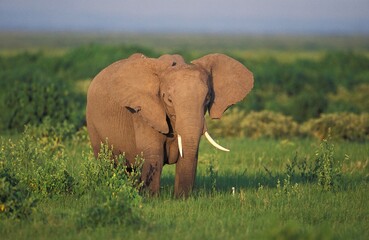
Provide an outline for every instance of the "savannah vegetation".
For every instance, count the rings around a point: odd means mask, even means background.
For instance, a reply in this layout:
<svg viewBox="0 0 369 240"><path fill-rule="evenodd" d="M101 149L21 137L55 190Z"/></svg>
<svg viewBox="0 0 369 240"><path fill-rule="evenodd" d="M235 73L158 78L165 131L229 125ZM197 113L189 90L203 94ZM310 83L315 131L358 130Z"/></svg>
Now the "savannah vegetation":
<svg viewBox="0 0 369 240"><path fill-rule="evenodd" d="M56 239L84 238L153 239L367 239L369 235L368 181L369 177L369 49L367 37L328 37L260 36L256 37L196 36L142 36L62 35L0 33L0 62L0 235L5 239L51 238ZM230 153L218 152L205 142L201 142L196 187L192 195L186 200L173 198L174 166L165 166L162 178L161 196L153 199L140 190L139 173L143 159L138 155L134 172L127 175L122 163L115 168L110 161L110 150L104 146L97 161L92 155L84 120L86 91L90 80L103 68L116 60L127 57L137 51L149 56L156 57L164 53L179 53L189 61L211 52L225 53L244 63L255 75L255 88L244 101L231 110L219 121L207 121L210 132L225 146L231 149ZM116 162L124 163L124 156L120 156Z"/></svg>

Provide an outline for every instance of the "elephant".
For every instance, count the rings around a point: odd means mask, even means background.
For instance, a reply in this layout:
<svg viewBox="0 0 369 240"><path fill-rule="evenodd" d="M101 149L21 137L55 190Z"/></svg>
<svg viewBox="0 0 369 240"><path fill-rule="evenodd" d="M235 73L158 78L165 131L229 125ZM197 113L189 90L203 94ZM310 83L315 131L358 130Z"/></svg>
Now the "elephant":
<svg viewBox="0 0 369 240"><path fill-rule="evenodd" d="M137 156L143 154L144 161L141 172L141 179L149 193L153 195L159 194L162 169L165 164L176 164L174 190L174 196L179 197L188 197L193 190L197 167L200 137L204 134L215 147L225 151L230 151L215 142L208 133L205 121L205 115L207 111L212 119L219 119L227 108L244 99L254 86L254 74L238 61L226 55L218 53L208 54L189 63L185 62L182 56L166 54L158 58L150 58L137 53L111 64L104 69L91 81L87 95L86 118L88 132L94 153L97 158L102 143L108 142L114 155L125 154L128 164L132 164Z"/></svg>

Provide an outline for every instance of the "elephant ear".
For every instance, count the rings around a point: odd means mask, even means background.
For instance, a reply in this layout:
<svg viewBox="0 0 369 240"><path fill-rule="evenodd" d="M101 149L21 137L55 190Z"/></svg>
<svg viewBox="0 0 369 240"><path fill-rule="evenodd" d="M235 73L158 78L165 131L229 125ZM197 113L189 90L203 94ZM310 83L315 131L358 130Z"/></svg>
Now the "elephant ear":
<svg viewBox="0 0 369 240"><path fill-rule="evenodd" d="M171 63L149 58L138 58L134 57L116 63L107 71L111 72L110 78L106 81L110 83L109 90L111 98L121 106L126 108L133 113L137 113L146 122L152 127L162 133L168 133L169 131L168 125L166 121L166 113L164 107L161 102L159 96L159 86L160 84L158 74L172 65Z"/></svg>
<svg viewBox="0 0 369 240"><path fill-rule="evenodd" d="M252 72L248 70L245 66L236 60L223 54L210 54L190 62L196 65L200 66L208 71L211 77L214 93L214 99L209 108L210 116L214 119L219 119L227 108L240 101L250 92L253 87L254 80Z"/></svg>

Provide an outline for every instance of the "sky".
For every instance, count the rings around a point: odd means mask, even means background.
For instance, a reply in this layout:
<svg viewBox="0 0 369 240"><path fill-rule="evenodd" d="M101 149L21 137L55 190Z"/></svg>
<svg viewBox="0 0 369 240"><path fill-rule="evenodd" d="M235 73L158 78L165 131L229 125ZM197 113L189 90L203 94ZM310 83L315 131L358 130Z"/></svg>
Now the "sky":
<svg viewBox="0 0 369 240"><path fill-rule="evenodd" d="M222 1L212 0L100 0L96 1L90 0L0 0L0 30L44 31L98 31L131 32L176 32L217 33L291 33L303 34L316 33L329 34L333 33L352 34L369 34L369 0L226 0Z"/></svg>

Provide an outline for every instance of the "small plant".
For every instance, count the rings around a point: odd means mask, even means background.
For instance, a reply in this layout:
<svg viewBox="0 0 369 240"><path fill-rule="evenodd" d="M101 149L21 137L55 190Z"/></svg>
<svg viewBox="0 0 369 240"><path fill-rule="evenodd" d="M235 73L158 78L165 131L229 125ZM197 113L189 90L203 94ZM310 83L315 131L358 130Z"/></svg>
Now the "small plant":
<svg viewBox="0 0 369 240"><path fill-rule="evenodd" d="M92 227L113 224L136 224L141 222L139 209L142 203L142 198L139 193L140 188L143 186L143 182L140 180L143 161L142 157L137 157L135 164L128 166L124 155L114 156L110 147L106 144L102 144L97 160L92 157L88 157L88 161L85 166L85 171L82 176L82 187L87 194L92 194L96 203L83 212L81 217L78 222L80 227Z"/></svg>
<svg viewBox="0 0 369 240"><path fill-rule="evenodd" d="M335 159L334 154L334 145L330 141L330 135L328 134L328 139L323 139L315 153L315 158L313 162L309 164L307 160L305 159L299 163L296 153L292 161L286 165L286 178L281 182L278 178L277 187L278 191L277 195L281 195L281 193L289 193L298 191L298 183L293 184L292 182L300 181L308 183L311 182L315 182L325 191L330 191L335 189L339 187L340 183L341 177L342 162ZM347 158L347 155L344 157Z"/></svg>
<svg viewBox="0 0 369 240"><path fill-rule="evenodd" d="M319 148L316 153L315 166L313 171L317 178L318 184L323 190L328 191L332 190L337 187L339 187L339 185L341 174L342 163L334 158L334 145L329 142L330 136L328 133L328 138L322 141Z"/></svg>
<svg viewBox="0 0 369 240"><path fill-rule="evenodd" d="M288 200L289 199L293 196L297 196L297 198L300 198L301 196L301 189L298 183L293 184L291 181L291 176L288 174L286 174L286 178L283 179L283 185L279 179L278 178L277 185L277 191L276 196L278 197L283 196L287 196Z"/></svg>
<svg viewBox="0 0 369 240"><path fill-rule="evenodd" d="M216 192L217 188L218 169L217 163L215 160L214 154L213 156L212 154L208 157L210 158L208 162L206 172L207 170L207 175L209 176L211 185L211 190L214 194Z"/></svg>

